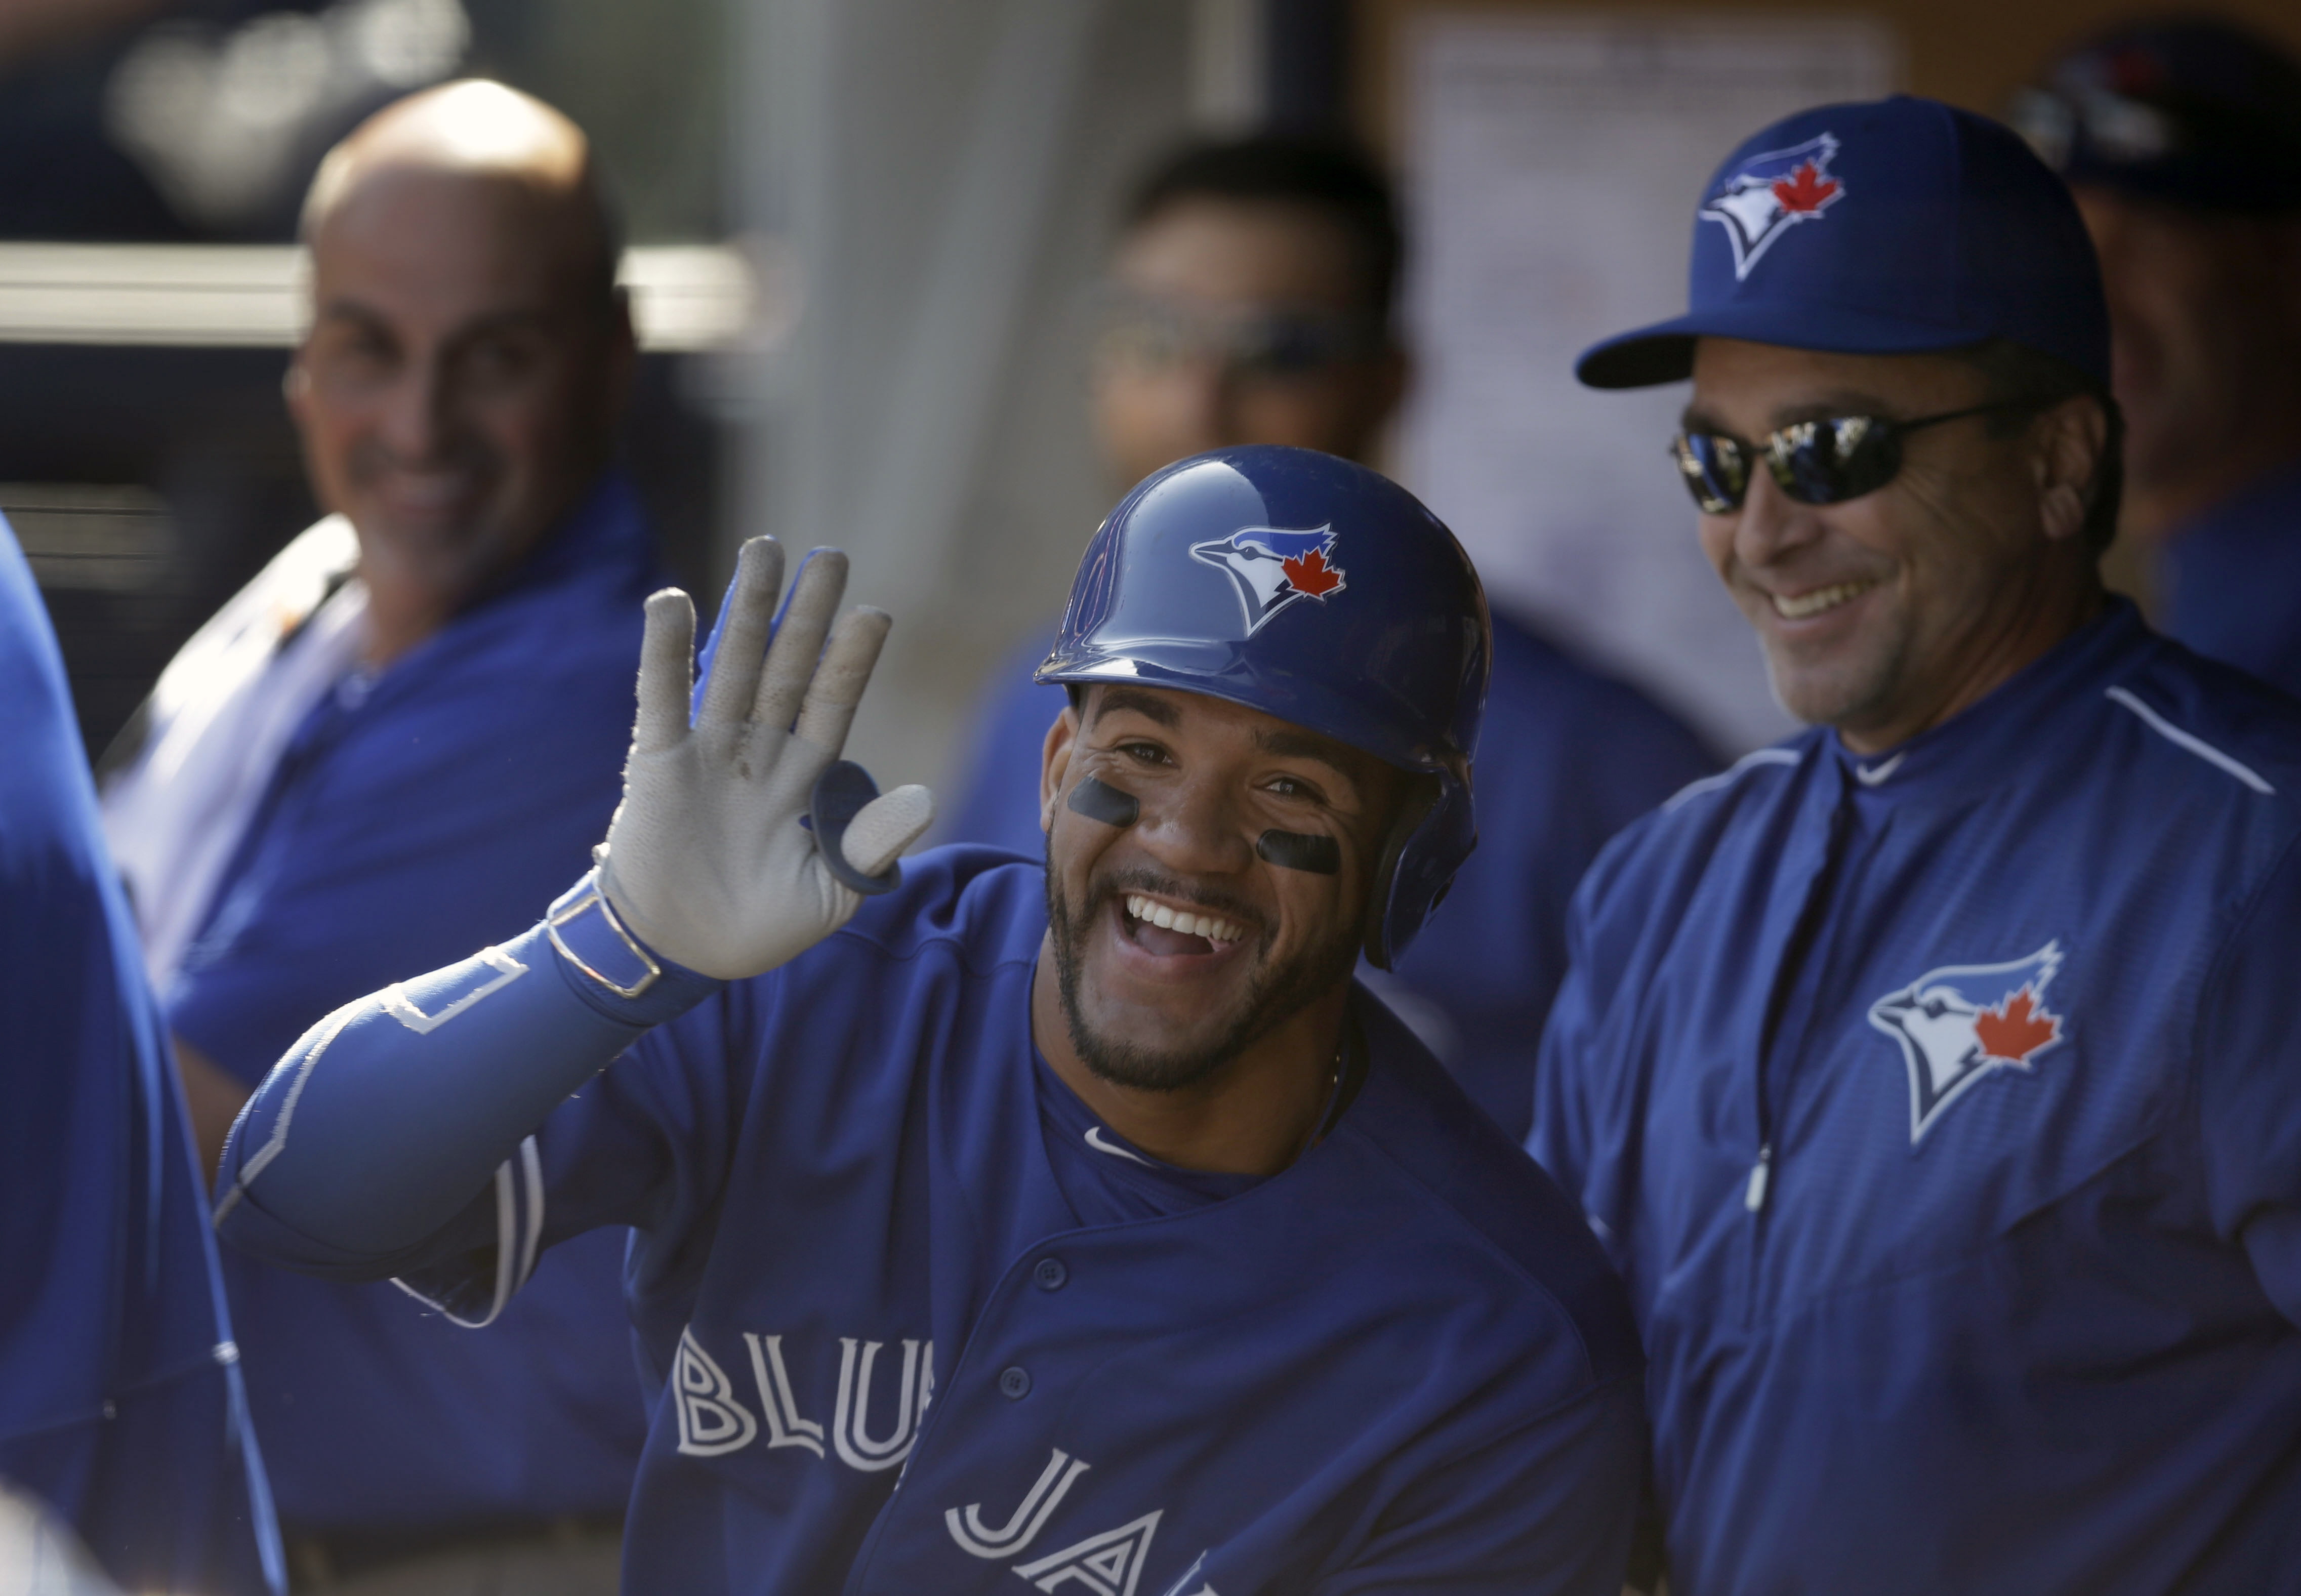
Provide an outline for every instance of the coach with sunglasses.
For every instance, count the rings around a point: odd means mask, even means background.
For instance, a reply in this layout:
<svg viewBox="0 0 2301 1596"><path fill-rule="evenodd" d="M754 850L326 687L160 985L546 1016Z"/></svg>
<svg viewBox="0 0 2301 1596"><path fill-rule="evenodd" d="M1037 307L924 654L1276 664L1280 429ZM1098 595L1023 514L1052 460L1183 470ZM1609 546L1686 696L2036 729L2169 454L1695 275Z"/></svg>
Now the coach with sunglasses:
<svg viewBox="0 0 2301 1596"><path fill-rule="evenodd" d="M1577 898L1568 977L1544 1034L1530 1149L1580 1202L1628 1283L1649 1356L1656 1501L1673 1592L2290 1590L2301 1558L2301 703L2153 634L2096 572L2116 514L2120 472L2106 316L2096 260L2068 192L2008 130L1938 103L1900 98L1804 112L1749 139L1704 189L1694 222L1688 313L1588 351L1578 373L1601 389L1693 380L1675 459L1698 507L1702 547L1757 632L1779 698L1812 729L1681 793L1602 854Z"/></svg>

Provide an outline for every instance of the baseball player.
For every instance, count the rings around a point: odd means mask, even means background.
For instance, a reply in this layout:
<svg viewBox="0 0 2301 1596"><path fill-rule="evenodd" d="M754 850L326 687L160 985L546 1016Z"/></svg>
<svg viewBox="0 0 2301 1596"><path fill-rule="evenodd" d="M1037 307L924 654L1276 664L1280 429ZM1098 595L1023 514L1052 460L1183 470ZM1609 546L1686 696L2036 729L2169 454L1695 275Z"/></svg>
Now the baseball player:
<svg viewBox="0 0 2301 1596"><path fill-rule="evenodd" d="M164 1028L142 973L133 923L97 826L95 800L53 631L13 533L0 521L0 1591L45 1592L66 1582L60 1551L35 1558L44 1536L8 1489L31 1493L83 1540L109 1575L131 1588L247 1596L284 1589L284 1564L266 1477L257 1452L185 1114L170 1066Z"/></svg>
<svg viewBox="0 0 2301 1596"><path fill-rule="evenodd" d="M1385 965L1406 945L1475 840L1468 776L1488 664L1485 604L1452 535L1401 489L1355 464L1270 447L1197 456L1153 475L1123 501L1092 542L1043 676L1075 694L1042 759L1049 864L963 847L891 863L932 817L923 788L881 795L837 755L888 622L858 610L831 631L844 562L821 551L803 567L762 665L781 558L764 539L745 549L690 723L690 609L675 591L651 599L627 789L598 865L526 936L337 1011L296 1044L236 1129L220 1177L220 1223L232 1242L314 1272L397 1275L473 1318L516 1288L541 1249L597 1224L636 1226L627 1280L656 1405L625 1541L627 1584L685 1592L1045 1592L1151 1596L1274 1592L1614 1592L1642 1469L1642 1373L1626 1306L1579 1216L1350 973L1361 950Z"/></svg>
<svg viewBox="0 0 2301 1596"><path fill-rule="evenodd" d="M1348 147L1266 133L1189 144L1150 169L1134 190L1113 247L1089 405L1102 463L1117 490L1183 455L1243 444L1292 444L1363 460L1394 413L1410 363L1394 323L1405 243L1395 196L1379 169ZM1496 609L1479 765L1480 851L1393 970L1371 976L1376 990L1504 1132L1522 1140L1531 1116L1533 1065L1544 1019L1565 966L1564 923L1573 888L1612 833L1718 764L1687 726L1627 683L1595 671L1527 625ZM1043 857L1037 755L1065 700L1061 688L1032 681L1040 655L1020 648L992 675L957 800L945 806L943 836Z"/></svg>
<svg viewBox="0 0 2301 1596"><path fill-rule="evenodd" d="M2154 634L2097 580L2119 497L2107 317L2093 254L2068 191L2008 130L1935 102L1903 98L1809 110L1760 131L1719 167L1696 213L1687 314L1594 347L1577 368L1597 388L1694 380L1676 449L1708 556L1758 633L1779 697L1812 729L1689 789L1617 839L1577 894L1570 972L1544 1037L1530 1149L1582 1204L1627 1279L1650 1358L1655 1475L1673 1592L1942 1592L2289 1591L2301 1560L2301 1006L2290 966L2301 933L2301 704Z"/></svg>

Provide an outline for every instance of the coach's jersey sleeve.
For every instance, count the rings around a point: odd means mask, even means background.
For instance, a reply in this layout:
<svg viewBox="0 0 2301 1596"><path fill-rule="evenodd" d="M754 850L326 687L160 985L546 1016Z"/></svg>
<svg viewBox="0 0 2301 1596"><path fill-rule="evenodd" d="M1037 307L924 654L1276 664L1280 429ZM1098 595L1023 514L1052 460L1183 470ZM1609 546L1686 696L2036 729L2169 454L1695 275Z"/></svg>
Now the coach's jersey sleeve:
<svg viewBox="0 0 2301 1596"><path fill-rule="evenodd" d="M2288 1320L2301 1326L2301 981L2296 980L2295 950L2301 948L2301 844L2268 877L2238 923L2205 988L2197 1026L2198 1116L2205 1182L2214 1227L2244 1244L2265 1293Z"/></svg>
<svg viewBox="0 0 2301 1596"><path fill-rule="evenodd" d="M1602 910L1623 851L1619 840L1599 860L1576 893L1566 932L1568 966L1544 1026L1536 1060L1532 1128L1524 1143L1526 1149L1584 1214L1617 1271L1628 1279L1628 1257L1601 1188L1619 1182L1621 1169L1601 1170L1601 1162L1626 1163L1630 1149L1609 1144L1605 1135L1611 1103L1619 1094L1634 1090L1627 1061L1611 1061L1602 1053L1599 1039L1616 996L1623 955L1608 941Z"/></svg>

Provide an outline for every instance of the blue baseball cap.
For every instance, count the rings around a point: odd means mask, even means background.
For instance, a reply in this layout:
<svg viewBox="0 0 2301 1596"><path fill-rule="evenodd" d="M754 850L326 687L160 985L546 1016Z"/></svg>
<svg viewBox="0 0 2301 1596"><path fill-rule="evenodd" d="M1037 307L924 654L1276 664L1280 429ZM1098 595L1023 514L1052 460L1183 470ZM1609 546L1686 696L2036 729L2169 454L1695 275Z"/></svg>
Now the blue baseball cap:
<svg viewBox="0 0 2301 1596"><path fill-rule="evenodd" d="M2110 328L2096 254L2069 190L2012 130L1989 119L1929 99L1898 96L1882 101L1819 106L1772 124L1740 146L1707 184L1694 220L1686 314L1611 338L1586 351L1576 364L1580 381L1601 389L1644 387L1688 378L1696 338L1711 335L1815 351L1878 355L1929 353L2002 339L2062 361L2107 389L2110 373Z"/></svg>
<svg viewBox="0 0 2301 1596"><path fill-rule="evenodd" d="M2184 17L2131 23L2092 38L2052 64L2040 84L2017 93L2007 119L2070 183L2104 187L2191 209L2233 213L2288 214L2301 210L2301 63L2260 35L2216 18Z"/></svg>

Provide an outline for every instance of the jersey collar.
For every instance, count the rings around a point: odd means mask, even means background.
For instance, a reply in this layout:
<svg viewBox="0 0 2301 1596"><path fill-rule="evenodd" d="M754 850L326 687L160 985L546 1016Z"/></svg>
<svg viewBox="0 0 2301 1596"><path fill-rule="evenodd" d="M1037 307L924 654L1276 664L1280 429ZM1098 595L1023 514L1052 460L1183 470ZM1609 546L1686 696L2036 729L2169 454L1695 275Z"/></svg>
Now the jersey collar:
<svg viewBox="0 0 2301 1596"><path fill-rule="evenodd" d="M1855 797L1895 805L1954 802L2021 779L2066 741L2083 735L2084 706L2100 701L2103 689L2129 672L2137 654L2155 641L2129 599L2113 596L2103 613L1968 709L1891 749L1862 756L1847 748L1834 731L1822 735L1822 748L1836 759Z"/></svg>

